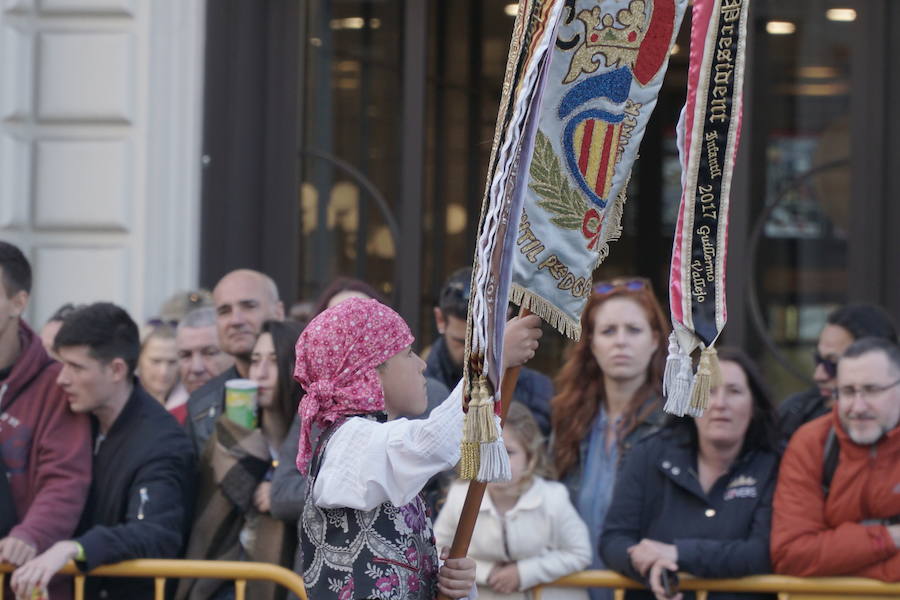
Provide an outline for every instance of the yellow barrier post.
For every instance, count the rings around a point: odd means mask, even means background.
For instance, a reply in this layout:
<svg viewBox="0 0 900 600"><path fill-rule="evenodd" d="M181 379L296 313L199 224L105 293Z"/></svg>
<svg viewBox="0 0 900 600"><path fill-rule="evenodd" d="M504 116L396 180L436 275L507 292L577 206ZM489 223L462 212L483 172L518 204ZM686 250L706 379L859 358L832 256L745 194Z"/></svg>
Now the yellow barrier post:
<svg viewBox="0 0 900 600"><path fill-rule="evenodd" d="M165 600L165 591L166 579L162 577L158 577L154 579L154 590L155 588L154 596L155 600Z"/></svg>

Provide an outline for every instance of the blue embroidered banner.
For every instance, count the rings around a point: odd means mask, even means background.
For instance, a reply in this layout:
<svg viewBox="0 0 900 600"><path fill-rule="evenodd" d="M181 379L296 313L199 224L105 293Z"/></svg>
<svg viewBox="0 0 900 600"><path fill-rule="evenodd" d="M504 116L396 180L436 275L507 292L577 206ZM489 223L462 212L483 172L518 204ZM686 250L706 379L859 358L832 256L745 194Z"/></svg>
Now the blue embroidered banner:
<svg viewBox="0 0 900 600"><path fill-rule="evenodd" d="M565 335L579 338L581 313L591 291L593 271L608 254L608 242L618 238L626 188L642 136L656 100L688 0L563 0L564 6L548 70L532 155L526 163L527 177L523 213L518 227L510 293L512 301L534 311Z"/></svg>

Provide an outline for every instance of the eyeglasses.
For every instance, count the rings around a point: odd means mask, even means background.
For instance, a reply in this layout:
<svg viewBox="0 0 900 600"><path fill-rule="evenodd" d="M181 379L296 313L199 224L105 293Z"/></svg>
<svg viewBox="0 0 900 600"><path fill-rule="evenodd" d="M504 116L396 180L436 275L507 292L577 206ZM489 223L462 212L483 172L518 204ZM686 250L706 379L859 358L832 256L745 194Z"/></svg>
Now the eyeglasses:
<svg viewBox="0 0 900 600"><path fill-rule="evenodd" d="M835 360L824 357L816 350L813 355L814 361L817 366L821 365L830 379L837 376L837 363Z"/></svg>
<svg viewBox="0 0 900 600"><path fill-rule="evenodd" d="M645 278L635 278L631 279L618 278L607 281L599 282L594 286L593 290L596 294L603 295L609 294L618 289L623 289L631 291L638 291L650 289L650 281Z"/></svg>
<svg viewBox="0 0 900 600"><path fill-rule="evenodd" d="M842 386L837 388L837 393L838 399L846 401L854 399L858 396L865 401L883 392L900 384L900 378L892 383L883 385L873 384L868 384L857 387L853 386Z"/></svg>

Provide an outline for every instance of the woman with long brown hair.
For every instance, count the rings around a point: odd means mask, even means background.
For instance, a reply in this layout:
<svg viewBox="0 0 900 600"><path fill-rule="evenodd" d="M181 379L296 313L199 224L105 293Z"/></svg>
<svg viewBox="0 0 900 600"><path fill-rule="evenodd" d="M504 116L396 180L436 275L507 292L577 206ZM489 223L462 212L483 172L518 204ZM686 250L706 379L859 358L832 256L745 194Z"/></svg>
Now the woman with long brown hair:
<svg viewBox="0 0 900 600"><path fill-rule="evenodd" d="M560 479L568 488L573 502L589 529L593 549L592 568L603 568L597 547L605 516L611 501L617 467L625 451L637 441L663 424L661 390L669 325L647 279L640 278L623 278L597 284L583 312L581 340L572 348L556 380L557 395L552 400L553 459ZM591 590L593 599L608 597L604 590Z"/></svg>
<svg viewBox="0 0 900 600"><path fill-rule="evenodd" d="M226 413L221 414L199 460L198 490L194 510L194 520L185 558L209 560L243 560L274 563L284 567L292 567L297 541L294 524L272 514L274 474L279 462L277 458L303 394L301 387L293 378L296 342L303 328L297 323L269 320L264 322L251 354L249 375L257 384L257 426L231 421ZM203 579L181 579L175 598L179 600L220 600L233 597L231 589L219 580ZM247 595L255 600L282 600L286 594L271 582L258 581L248 583ZM302 496L295 501L302 504Z"/></svg>

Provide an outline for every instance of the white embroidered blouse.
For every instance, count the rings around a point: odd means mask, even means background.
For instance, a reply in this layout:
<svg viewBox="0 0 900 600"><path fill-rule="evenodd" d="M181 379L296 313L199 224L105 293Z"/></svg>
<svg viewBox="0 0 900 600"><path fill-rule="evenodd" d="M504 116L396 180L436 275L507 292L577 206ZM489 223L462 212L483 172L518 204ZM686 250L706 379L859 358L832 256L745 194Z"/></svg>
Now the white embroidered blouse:
<svg viewBox="0 0 900 600"><path fill-rule="evenodd" d="M420 420L398 419L382 423L359 417L351 418L334 433L326 448L312 494L316 505L325 508L345 507L364 511L370 510L387 501L402 507L414 498L433 475L453 467L459 461L463 427L462 386L461 381L444 402L435 408L427 419Z"/></svg>

